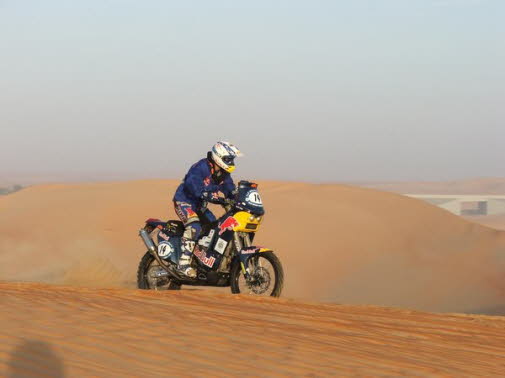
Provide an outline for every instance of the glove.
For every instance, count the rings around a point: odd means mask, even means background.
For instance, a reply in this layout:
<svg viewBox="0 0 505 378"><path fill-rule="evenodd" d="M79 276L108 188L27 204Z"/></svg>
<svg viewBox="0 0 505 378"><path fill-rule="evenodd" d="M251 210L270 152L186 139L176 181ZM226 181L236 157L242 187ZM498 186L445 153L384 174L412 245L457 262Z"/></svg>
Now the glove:
<svg viewBox="0 0 505 378"><path fill-rule="evenodd" d="M225 199L219 196L217 192L203 192L202 195L202 199L210 203L217 204L221 204L221 205L225 203Z"/></svg>

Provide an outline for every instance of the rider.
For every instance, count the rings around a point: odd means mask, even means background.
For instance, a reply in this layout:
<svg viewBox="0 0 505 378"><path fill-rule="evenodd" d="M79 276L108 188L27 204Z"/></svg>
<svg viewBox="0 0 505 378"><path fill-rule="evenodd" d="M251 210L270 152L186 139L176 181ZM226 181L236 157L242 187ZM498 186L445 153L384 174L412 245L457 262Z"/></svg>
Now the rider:
<svg viewBox="0 0 505 378"><path fill-rule="evenodd" d="M173 199L176 213L184 224L185 228L181 243L182 251L178 266L179 271L189 277L196 277L196 272L190 265L191 257L202 228L200 219L204 216L209 223L217 219L207 207L207 203L223 204L227 198L231 198L235 189L230 173L235 170L234 158L242 155L232 143L221 141L216 143L208 153L206 158L200 160L191 167L176 191ZM219 195L224 194L224 198Z"/></svg>

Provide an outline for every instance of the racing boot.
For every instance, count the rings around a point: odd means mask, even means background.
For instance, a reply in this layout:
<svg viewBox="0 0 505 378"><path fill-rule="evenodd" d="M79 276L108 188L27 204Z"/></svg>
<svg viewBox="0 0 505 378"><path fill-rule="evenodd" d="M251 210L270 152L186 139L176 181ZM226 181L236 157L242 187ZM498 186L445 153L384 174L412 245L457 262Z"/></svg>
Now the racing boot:
<svg viewBox="0 0 505 378"><path fill-rule="evenodd" d="M195 245L195 241L183 237L181 241L182 253L179 259L178 264L177 270L182 274L190 278L196 278L196 272L191 266L191 259L192 255Z"/></svg>

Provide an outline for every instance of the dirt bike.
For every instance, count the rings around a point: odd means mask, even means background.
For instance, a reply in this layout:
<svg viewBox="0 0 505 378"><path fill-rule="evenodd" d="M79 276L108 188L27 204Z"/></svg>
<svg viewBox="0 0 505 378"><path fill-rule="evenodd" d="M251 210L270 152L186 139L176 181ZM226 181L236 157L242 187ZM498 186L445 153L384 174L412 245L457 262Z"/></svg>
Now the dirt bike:
<svg viewBox="0 0 505 378"><path fill-rule="evenodd" d="M264 210L261 198L257 188L257 184L240 180L234 199L229 199L223 205L226 213L215 222L210 222L200 213L200 219L202 223L202 232L195 245L191 264L197 273L195 278L186 277L177 270L177 263L182 252L181 244L184 228L183 222L172 220L166 222L156 219L148 219L139 234L148 249L140 261L137 274L137 283L139 289L172 290L179 290L181 285L231 287L231 292L278 297L282 292L284 276L281 262L271 249L251 245L263 218ZM152 239L156 237L157 243Z"/></svg>

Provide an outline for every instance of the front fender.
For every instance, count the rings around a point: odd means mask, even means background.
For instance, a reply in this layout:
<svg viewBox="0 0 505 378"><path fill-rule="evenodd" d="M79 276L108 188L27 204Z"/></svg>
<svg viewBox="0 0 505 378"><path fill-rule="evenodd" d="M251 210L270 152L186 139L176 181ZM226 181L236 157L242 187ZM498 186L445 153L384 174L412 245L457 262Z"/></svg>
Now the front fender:
<svg viewBox="0 0 505 378"><path fill-rule="evenodd" d="M257 246L249 246L251 247L246 247L242 249L239 253L239 258L240 262L242 265L242 269L244 270L251 256L257 253L269 252L273 252L273 250L268 248Z"/></svg>

